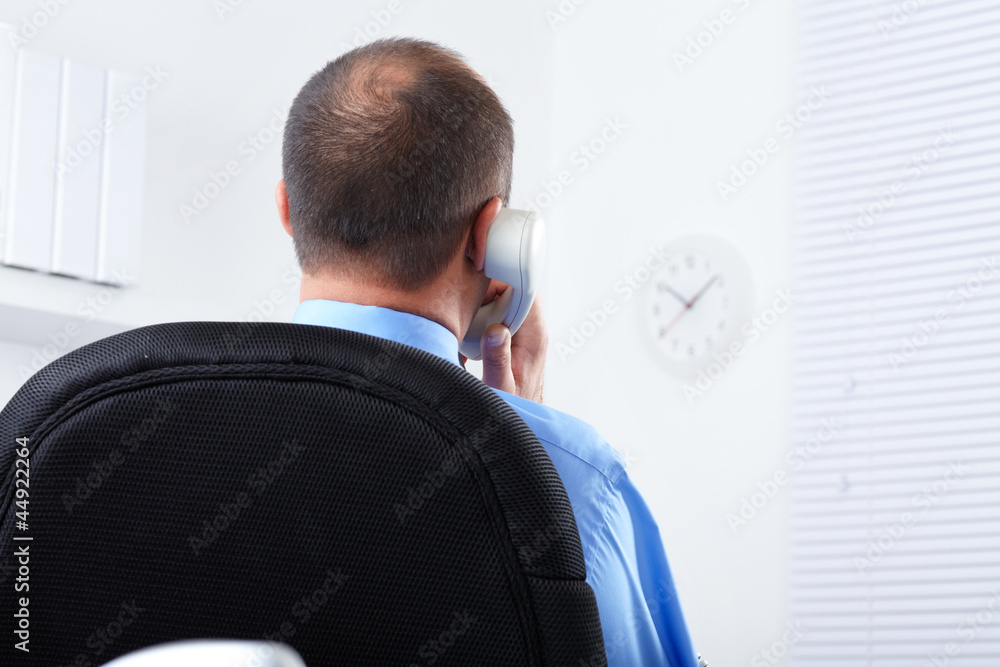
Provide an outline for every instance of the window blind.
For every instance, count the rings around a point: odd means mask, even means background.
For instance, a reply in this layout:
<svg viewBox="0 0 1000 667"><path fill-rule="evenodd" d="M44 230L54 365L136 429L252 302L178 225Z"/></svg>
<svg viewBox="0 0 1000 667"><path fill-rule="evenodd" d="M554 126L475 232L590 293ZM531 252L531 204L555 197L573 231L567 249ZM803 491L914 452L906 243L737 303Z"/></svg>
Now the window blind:
<svg viewBox="0 0 1000 667"><path fill-rule="evenodd" d="M791 613L804 632L789 652L790 666L1000 666L1000 3L995 0L799 0L797 86L801 102L822 85L830 98L799 130L795 182L795 282L797 295L793 371L791 519Z"/></svg>

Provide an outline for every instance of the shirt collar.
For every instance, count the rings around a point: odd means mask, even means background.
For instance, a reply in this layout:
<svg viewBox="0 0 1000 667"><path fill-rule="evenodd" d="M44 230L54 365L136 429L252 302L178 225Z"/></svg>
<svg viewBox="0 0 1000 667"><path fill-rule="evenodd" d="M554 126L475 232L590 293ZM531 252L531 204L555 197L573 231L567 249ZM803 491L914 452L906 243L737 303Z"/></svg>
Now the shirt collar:
<svg viewBox="0 0 1000 667"><path fill-rule="evenodd" d="M459 365L458 339L444 326L420 316L377 306L370 306L320 299L301 301L291 322L301 324L325 326L352 331L391 340L417 348Z"/></svg>

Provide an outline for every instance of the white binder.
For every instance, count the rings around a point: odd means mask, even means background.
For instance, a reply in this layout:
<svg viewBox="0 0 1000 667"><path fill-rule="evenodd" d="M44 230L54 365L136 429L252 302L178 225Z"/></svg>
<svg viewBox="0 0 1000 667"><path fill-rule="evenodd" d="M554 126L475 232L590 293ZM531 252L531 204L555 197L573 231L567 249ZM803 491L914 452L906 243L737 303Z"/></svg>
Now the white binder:
<svg viewBox="0 0 1000 667"><path fill-rule="evenodd" d="M145 157L148 116L146 103L138 103L130 106L122 102L114 104L115 100L126 98L141 84L139 78L110 71L108 75L106 91L105 114L114 114L114 130L104 141L100 213L98 233L97 281L115 284L134 284L138 275L145 176ZM127 114L122 111L115 113L112 106L118 109L128 108Z"/></svg>
<svg viewBox="0 0 1000 667"><path fill-rule="evenodd" d="M91 280L96 278L97 256L97 242L101 181L103 144L107 139L106 130L111 129L105 121L105 70L73 61L65 60L63 66L60 133L60 142L57 157L57 186L52 251L52 272Z"/></svg>
<svg viewBox="0 0 1000 667"><path fill-rule="evenodd" d="M18 49L10 170L10 193L8 199L4 255L6 264L49 272L51 264L51 246L55 196L61 62L58 57L22 49Z"/></svg>
<svg viewBox="0 0 1000 667"><path fill-rule="evenodd" d="M17 33L14 27L0 22L0 257L4 246L6 215L8 205L12 131L16 74L16 50L3 47L9 40L9 35Z"/></svg>

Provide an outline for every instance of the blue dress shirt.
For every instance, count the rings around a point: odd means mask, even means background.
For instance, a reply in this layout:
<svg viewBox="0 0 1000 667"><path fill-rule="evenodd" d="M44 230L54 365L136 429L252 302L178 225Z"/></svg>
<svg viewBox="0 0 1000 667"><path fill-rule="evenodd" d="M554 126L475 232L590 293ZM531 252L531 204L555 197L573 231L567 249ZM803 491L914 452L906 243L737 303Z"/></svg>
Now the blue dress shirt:
<svg viewBox="0 0 1000 667"><path fill-rule="evenodd" d="M560 475L573 508L581 540L587 572L587 581L595 592L610 667L698 667L698 661L692 645L656 523L651 512L626 473L623 458L590 425L567 414L505 392L497 391L537 435ZM333 327L384 338L415 347L458 364L458 342L454 335L441 325L422 317L385 308L324 300L306 300L299 305L292 322Z"/></svg>

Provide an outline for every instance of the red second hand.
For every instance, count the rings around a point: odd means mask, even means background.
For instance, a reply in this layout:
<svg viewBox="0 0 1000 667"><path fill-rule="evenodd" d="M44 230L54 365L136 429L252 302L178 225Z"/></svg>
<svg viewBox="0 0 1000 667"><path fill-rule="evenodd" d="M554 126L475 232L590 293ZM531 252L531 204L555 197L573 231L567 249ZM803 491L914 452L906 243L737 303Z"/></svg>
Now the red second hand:
<svg viewBox="0 0 1000 667"><path fill-rule="evenodd" d="M659 337L662 339L678 322L688 311L692 306L695 300L692 300L685 304L683 309L678 314L669 324L661 329Z"/></svg>
<svg viewBox="0 0 1000 667"><path fill-rule="evenodd" d="M684 305L684 309L665 327L661 329L659 337L662 339L678 322L693 306L700 298L715 282L718 278L718 275L714 275L709 281L693 298Z"/></svg>

